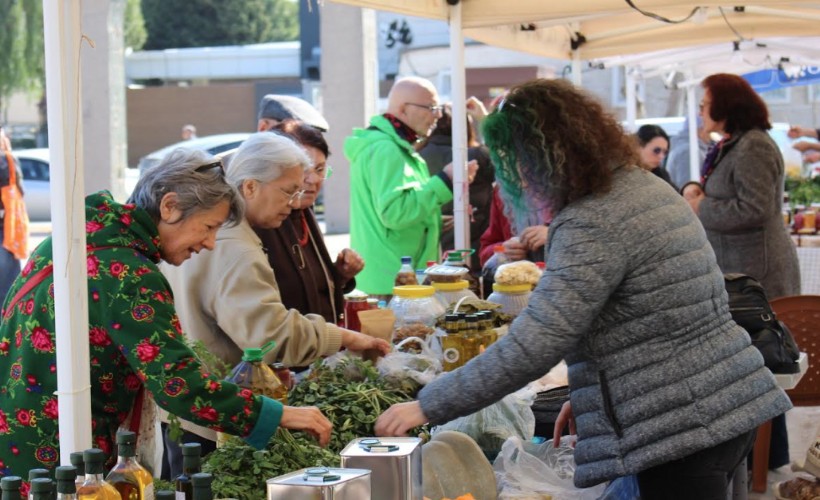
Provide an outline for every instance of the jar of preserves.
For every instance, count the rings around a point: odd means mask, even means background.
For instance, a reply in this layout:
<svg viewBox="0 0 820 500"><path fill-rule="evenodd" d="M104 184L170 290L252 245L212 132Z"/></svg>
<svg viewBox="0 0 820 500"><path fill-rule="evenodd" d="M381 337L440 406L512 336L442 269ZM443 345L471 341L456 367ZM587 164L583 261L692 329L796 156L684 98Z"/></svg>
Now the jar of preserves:
<svg viewBox="0 0 820 500"><path fill-rule="evenodd" d="M394 313L396 317L393 334L393 341L398 342L409 337L418 337L424 339L434 331L437 318L445 313L445 307L435 295L435 290L432 286L416 285L394 286L393 295L388 306Z"/></svg>
<svg viewBox="0 0 820 500"><path fill-rule="evenodd" d="M344 327L350 330L361 331L361 324L357 313L362 310L366 310L370 308L368 301L368 295L358 290L354 290L345 296L344 314L345 322Z"/></svg>
<svg viewBox="0 0 820 500"><path fill-rule="evenodd" d="M487 299L489 301L501 305L502 312L511 316L516 316L527 306L533 285L527 284L507 285L496 283L493 284L493 291Z"/></svg>

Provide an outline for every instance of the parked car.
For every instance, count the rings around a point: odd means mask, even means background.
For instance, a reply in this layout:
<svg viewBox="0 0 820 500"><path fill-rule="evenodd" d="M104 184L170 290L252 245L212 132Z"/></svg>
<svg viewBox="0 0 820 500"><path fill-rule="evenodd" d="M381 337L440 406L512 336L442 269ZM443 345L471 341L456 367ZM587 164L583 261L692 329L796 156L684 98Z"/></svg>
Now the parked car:
<svg viewBox="0 0 820 500"><path fill-rule="evenodd" d="M250 133L230 133L226 134L219 134L196 138L175 143L153 152L141 158L138 164L138 168L140 176L147 170L158 164L166 155L175 149L181 147L185 147L203 150L213 155L232 150L238 147L246 139L250 136Z"/></svg>
<svg viewBox="0 0 820 500"><path fill-rule="evenodd" d="M49 189L50 183L49 152L48 148L37 148L33 149L19 150L12 152L19 162L23 177L24 199L29 219L33 221L47 221L51 219Z"/></svg>

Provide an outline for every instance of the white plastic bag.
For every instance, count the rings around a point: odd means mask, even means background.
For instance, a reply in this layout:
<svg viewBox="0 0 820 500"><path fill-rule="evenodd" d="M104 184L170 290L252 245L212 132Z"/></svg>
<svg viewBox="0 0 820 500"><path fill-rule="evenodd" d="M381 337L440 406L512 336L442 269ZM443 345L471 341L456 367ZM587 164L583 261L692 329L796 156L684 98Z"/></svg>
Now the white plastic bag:
<svg viewBox="0 0 820 500"><path fill-rule="evenodd" d="M433 336L429 336L427 341L416 337L410 337L397 344L394 350L379 360L376 366L380 374L389 381L400 381L408 378L421 385L425 385L434 379L442 370L442 365L439 357L431 347L429 342ZM417 354L405 352L401 350L403 346L410 343L421 346L421 353Z"/></svg>
<svg viewBox="0 0 820 500"><path fill-rule="evenodd" d="M552 439L538 445L515 437L509 438L503 445L500 453L493 464L499 489L499 499L507 499L538 498L537 494L548 494L557 499L566 500L596 500L604 491L605 485L598 485L591 488L579 489L574 486L573 481L575 466L571 436L562 438L560 447L554 449Z"/></svg>
<svg viewBox="0 0 820 500"><path fill-rule="evenodd" d="M515 437L526 440L531 440L534 434L535 424L535 417L531 408L534 394L531 390L526 388L508 395L501 400L472 414L458 418L431 430L432 435L445 430L462 432L473 438L488 457L493 458L500 451L503 444L509 437Z"/></svg>

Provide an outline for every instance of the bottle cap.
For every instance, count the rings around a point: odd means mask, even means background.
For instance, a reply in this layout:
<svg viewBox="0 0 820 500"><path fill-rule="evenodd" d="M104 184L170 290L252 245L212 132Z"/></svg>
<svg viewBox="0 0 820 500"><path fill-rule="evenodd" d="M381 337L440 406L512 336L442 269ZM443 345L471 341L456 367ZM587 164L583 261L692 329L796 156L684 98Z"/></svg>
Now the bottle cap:
<svg viewBox="0 0 820 500"><path fill-rule="evenodd" d="M136 435L133 431L123 430L118 430L116 433L116 442L119 446L124 444L127 445L132 444L130 445L136 444Z"/></svg>
<svg viewBox="0 0 820 500"><path fill-rule="evenodd" d="M191 476L191 480L194 488L205 488L210 487L212 482L213 478L212 474L208 473L196 473Z"/></svg>
<svg viewBox="0 0 820 500"><path fill-rule="evenodd" d="M171 490L158 490L155 495L155 500L174 500L176 497L176 492Z"/></svg>
<svg viewBox="0 0 820 500"><path fill-rule="evenodd" d="M29 481L31 481L37 478L49 478L50 474L48 470L43 468L29 469L28 477Z"/></svg>
<svg viewBox="0 0 820 500"><path fill-rule="evenodd" d="M276 344L275 341L270 341L261 347L263 348L247 348L243 350L243 354L242 361L255 362L262 361L264 353L265 354L275 347Z"/></svg>
<svg viewBox="0 0 820 500"><path fill-rule="evenodd" d="M73 466L60 466L55 469L55 477L57 481L57 493L72 494L76 493L76 486L75 482L77 477L77 469Z"/></svg>
<svg viewBox="0 0 820 500"><path fill-rule="evenodd" d="M412 262L412 257L410 256L402 256L401 259L401 263L404 264L411 264Z"/></svg>
<svg viewBox="0 0 820 500"><path fill-rule="evenodd" d="M543 271L544 269L545 271L546 266L545 262L541 261L539 261L535 263L538 268Z"/></svg>
<svg viewBox="0 0 820 500"><path fill-rule="evenodd" d="M495 245L493 248L494 253L503 253L505 250L503 245Z"/></svg>
<svg viewBox="0 0 820 500"><path fill-rule="evenodd" d="M50 478L46 477L38 477L30 480L30 493L50 493L53 489L53 482Z"/></svg>
<svg viewBox="0 0 820 500"><path fill-rule="evenodd" d="M22 478L18 476L4 476L0 481L0 489L4 490L9 491L19 490L22 484Z"/></svg>
<svg viewBox="0 0 820 500"><path fill-rule="evenodd" d="M83 456L83 452L71 452L70 455L70 461L71 465L77 469L77 476L85 476L85 470Z"/></svg>
<svg viewBox="0 0 820 500"><path fill-rule="evenodd" d="M432 260L428 260L426 263L426 267L428 267L428 268L432 266L437 265L437 261Z"/></svg>
<svg viewBox="0 0 820 500"><path fill-rule="evenodd" d="M180 446L183 456L192 456L201 457L201 443L185 443Z"/></svg>
<svg viewBox="0 0 820 500"><path fill-rule="evenodd" d="M102 474L104 469L103 465L106 459L105 453L100 449L93 448L83 451L83 459L85 466L86 474Z"/></svg>

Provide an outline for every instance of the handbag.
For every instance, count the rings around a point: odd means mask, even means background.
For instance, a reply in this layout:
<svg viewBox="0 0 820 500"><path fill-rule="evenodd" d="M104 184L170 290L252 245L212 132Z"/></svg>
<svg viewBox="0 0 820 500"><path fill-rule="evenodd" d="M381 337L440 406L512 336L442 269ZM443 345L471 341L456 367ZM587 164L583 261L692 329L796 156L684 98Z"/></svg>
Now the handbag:
<svg viewBox="0 0 820 500"><path fill-rule="evenodd" d="M6 150L5 154L9 172L9 184L0 188L0 194L5 212L3 223L3 245L16 259L25 259L28 255L29 221L22 194L17 184L15 162L10 152Z"/></svg>

